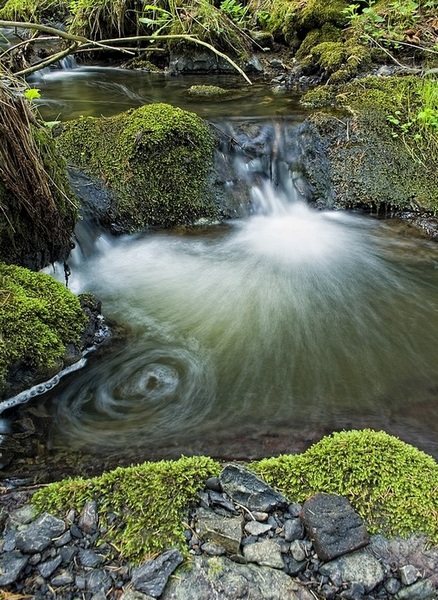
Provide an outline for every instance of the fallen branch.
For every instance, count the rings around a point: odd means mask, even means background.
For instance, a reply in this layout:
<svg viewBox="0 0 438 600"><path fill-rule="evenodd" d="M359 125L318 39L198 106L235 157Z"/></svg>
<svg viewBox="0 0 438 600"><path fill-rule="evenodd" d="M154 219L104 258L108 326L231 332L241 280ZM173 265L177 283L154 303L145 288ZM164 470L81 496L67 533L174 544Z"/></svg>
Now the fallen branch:
<svg viewBox="0 0 438 600"><path fill-rule="evenodd" d="M179 39L187 41L207 48L215 54L229 63L236 71L240 73L250 85L252 82L241 68L227 55L218 50L212 45L189 34L161 35L140 36L108 39L99 41L93 41L81 36L78 36L64 32L55 28L34 23L21 22L0 20L0 27L10 28L17 27L38 31L50 34L74 43L70 45L62 56L58 53L39 63L21 71L16 73L18 75L26 75L41 69L71 54L78 52L91 51L97 47L102 49L119 51L133 55L131 51L112 45L116 43L124 44L135 41L153 41ZM8 53L12 49L7 49L2 56ZM30 42L39 38L33 38Z"/></svg>

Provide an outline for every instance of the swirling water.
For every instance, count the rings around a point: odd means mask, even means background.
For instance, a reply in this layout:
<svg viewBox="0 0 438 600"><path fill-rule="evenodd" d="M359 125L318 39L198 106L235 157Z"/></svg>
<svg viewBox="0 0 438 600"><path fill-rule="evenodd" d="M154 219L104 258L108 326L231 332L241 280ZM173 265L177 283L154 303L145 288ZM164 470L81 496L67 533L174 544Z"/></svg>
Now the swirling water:
<svg viewBox="0 0 438 600"><path fill-rule="evenodd" d="M377 427L388 430L435 453L436 449L438 384L436 360L438 347L438 247L433 243L404 234L387 222L342 212L312 210L297 198L289 185L282 191L267 182L251 191L256 212L246 218L222 226L118 238L99 237L94 255L72 257L72 290L93 292L102 299L105 314L129 327L129 343L95 361L58 389L49 405L55 423L54 443L95 449L136 447L174 443L193 438L213 439L230 432L270 430L292 436L305 428Z"/></svg>
<svg viewBox="0 0 438 600"><path fill-rule="evenodd" d="M315 432L354 427L382 428L438 456L438 245L414 236L401 225L346 212L313 210L300 201L287 170L274 183L263 177L248 178L254 211L245 218L221 225L114 238L95 232L72 253L70 287L74 292L91 291L102 300L104 315L127 328L127 343L89 357L87 367L64 378L54 390L38 398L38 409L52 417L50 446L86 449L92 452L174 446L188 454L191 441L201 440L201 450L218 449L236 433L245 455L245 436L262 431L292 439L303 431ZM227 102L195 104L185 93L192 81L111 70L83 69L49 72L37 81L43 96L40 107L47 119L114 113L147 102L168 101L207 117L238 116L245 106L246 116L284 114L300 119L295 97L267 95L263 86L240 90ZM234 164L242 180L246 168L258 170L257 163Z"/></svg>

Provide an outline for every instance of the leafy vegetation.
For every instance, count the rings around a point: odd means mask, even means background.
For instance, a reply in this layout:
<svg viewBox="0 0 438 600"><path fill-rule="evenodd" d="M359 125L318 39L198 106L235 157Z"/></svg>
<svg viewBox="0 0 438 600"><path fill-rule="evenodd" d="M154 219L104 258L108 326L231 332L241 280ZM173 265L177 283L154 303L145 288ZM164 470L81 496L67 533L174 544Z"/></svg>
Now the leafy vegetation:
<svg viewBox="0 0 438 600"><path fill-rule="evenodd" d="M433 458L396 438L383 432L364 430L339 432L324 438L303 454L264 459L250 465L265 481L285 494L290 500L301 502L315 493L324 492L346 496L365 521L370 531L394 536L422 532L427 535L434 544L438 543L438 465Z"/></svg>
<svg viewBox="0 0 438 600"><path fill-rule="evenodd" d="M21 267L0 263L0 390L8 369L20 365L47 372L61 366L66 344L78 345L81 333L85 325L86 317L80 306L79 299L53 278L42 273L35 273Z"/></svg>

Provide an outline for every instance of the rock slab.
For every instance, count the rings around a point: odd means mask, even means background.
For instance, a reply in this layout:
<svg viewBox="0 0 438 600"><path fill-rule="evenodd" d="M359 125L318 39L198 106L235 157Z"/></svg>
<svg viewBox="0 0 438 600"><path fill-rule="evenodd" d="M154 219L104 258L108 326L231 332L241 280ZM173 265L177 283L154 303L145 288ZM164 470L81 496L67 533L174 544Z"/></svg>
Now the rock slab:
<svg viewBox="0 0 438 600"><path fill-rule="evenodd" d="M155 598L160 597L165 587L170 576L174 571L183 561L183 556L177 549L171 549L164 552L154 559L150 559L138 567L133 569L132 574L132 585L138 591L149 595Z"/></svg>

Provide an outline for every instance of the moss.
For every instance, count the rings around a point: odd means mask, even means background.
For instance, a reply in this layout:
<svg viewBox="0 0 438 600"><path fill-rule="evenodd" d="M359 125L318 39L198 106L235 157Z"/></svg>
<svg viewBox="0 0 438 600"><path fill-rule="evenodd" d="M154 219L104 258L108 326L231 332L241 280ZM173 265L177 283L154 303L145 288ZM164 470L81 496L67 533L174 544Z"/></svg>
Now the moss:
<svg viewBox="0 0 438 600"><path fill-rule="evenodd" d="M335 92L332 86L319 86L312 89L305 93L300 100L300 104L305 107L314 109L319 108L323 108L335 105Z"/></svg>
<svg viewBox="0 0 438 600"><path fill-rule="evenodd" d="M199 98L200 97L208 99L209 98L213 99L229 95L230 91L220 87L212 85L192 85L187 91L187 95Z"/></svg>
<svg viewBox="0 0 438 600"><path fill-rule="evenodd" d="M382 432L363 430L336 433L323 439L303 454L265 459L251 465L252 469L260 475L271 485L280 490L292 501L303 501L314 493L325 492L346 496L365 521L370 531L393 536L403 536L421 532L427 535L434 544L438 543L438 465L433 458L394 437Z"/></svg>
<svg viewBox="0 0 438 600"><path fill-rule="evenodd" d="M339 113L340 119L323 113L313 114L310 118L324 143L331 167L331 180L336 193L336 205L344 207L369 207L378 208L382 205L395 209L416 209L436 213L438 209L438 135L438 85L436 81L411 76L390 78L374 77L361 78L342 85L317 88L303 97L305 104L317 102L320 107L326 102L330 109L334 106L343 111Z"/></svg>
<svg viewBox="0 0 438 600"><path fill-rule="evenodd" d="M0 390L5 382L5 378L9 369L18 366L23 366L43 372L49 372L61 366L66 344L79 345L81 333L84 327L86 318L80 307L79 300L64 286L48 275L32 272L24 268L0 263Z"/></svg>
<svg viewBox="0 0 438 600"><path fill-rule="evenodd" d="M212 159L213 140L205 122L194 114L165 104L147 105L110 118L85 118L67 123L58 141L59 148L74 165L99 178L116 194L117 200L113 207L111 218L121 224L125 230L136 231L152 225L167 226L192 223L200 217L216 217L216 211L213 200L207 198L206 187L207 177Z"/></svg>
<svg viewBox="0 0 438 600"><path fill-rule="evenodd" d="M73 15L69 28L70 33L83 36L93 40L106 39L134 35L138 35L138 29L137 12L138 6L136 0L72 0L70 4L72 9Z"/></svg>
<svg viewBox="0 0 438 600"><path fill-rule="evenodd" d="M149 462L128 468L120 468L91 479L75 478L52 484L38 491L32 498L33 504L41 511L48 511L63 515L71 506L80 512L85 502L92 499L97 501L101 526L109 526L107 539L116 546L124 557L134 561L140 561L150 555L164 550L170 547L177 547L187 552L184 531L189 505L197 500L197 494L203 487L207 477L218 475L221 466L216 461L205 457L183 457L176 461ZM109 512L118 515L118 521L109 525L107 521Z"/></svg>
<svg viewBox="0 0 438 600"><path fill-rule="evenodd" d="M29 22L62 21L69 15L69 2L65 0L7 0L0 12L0 18L6 20Z"/></svg>

